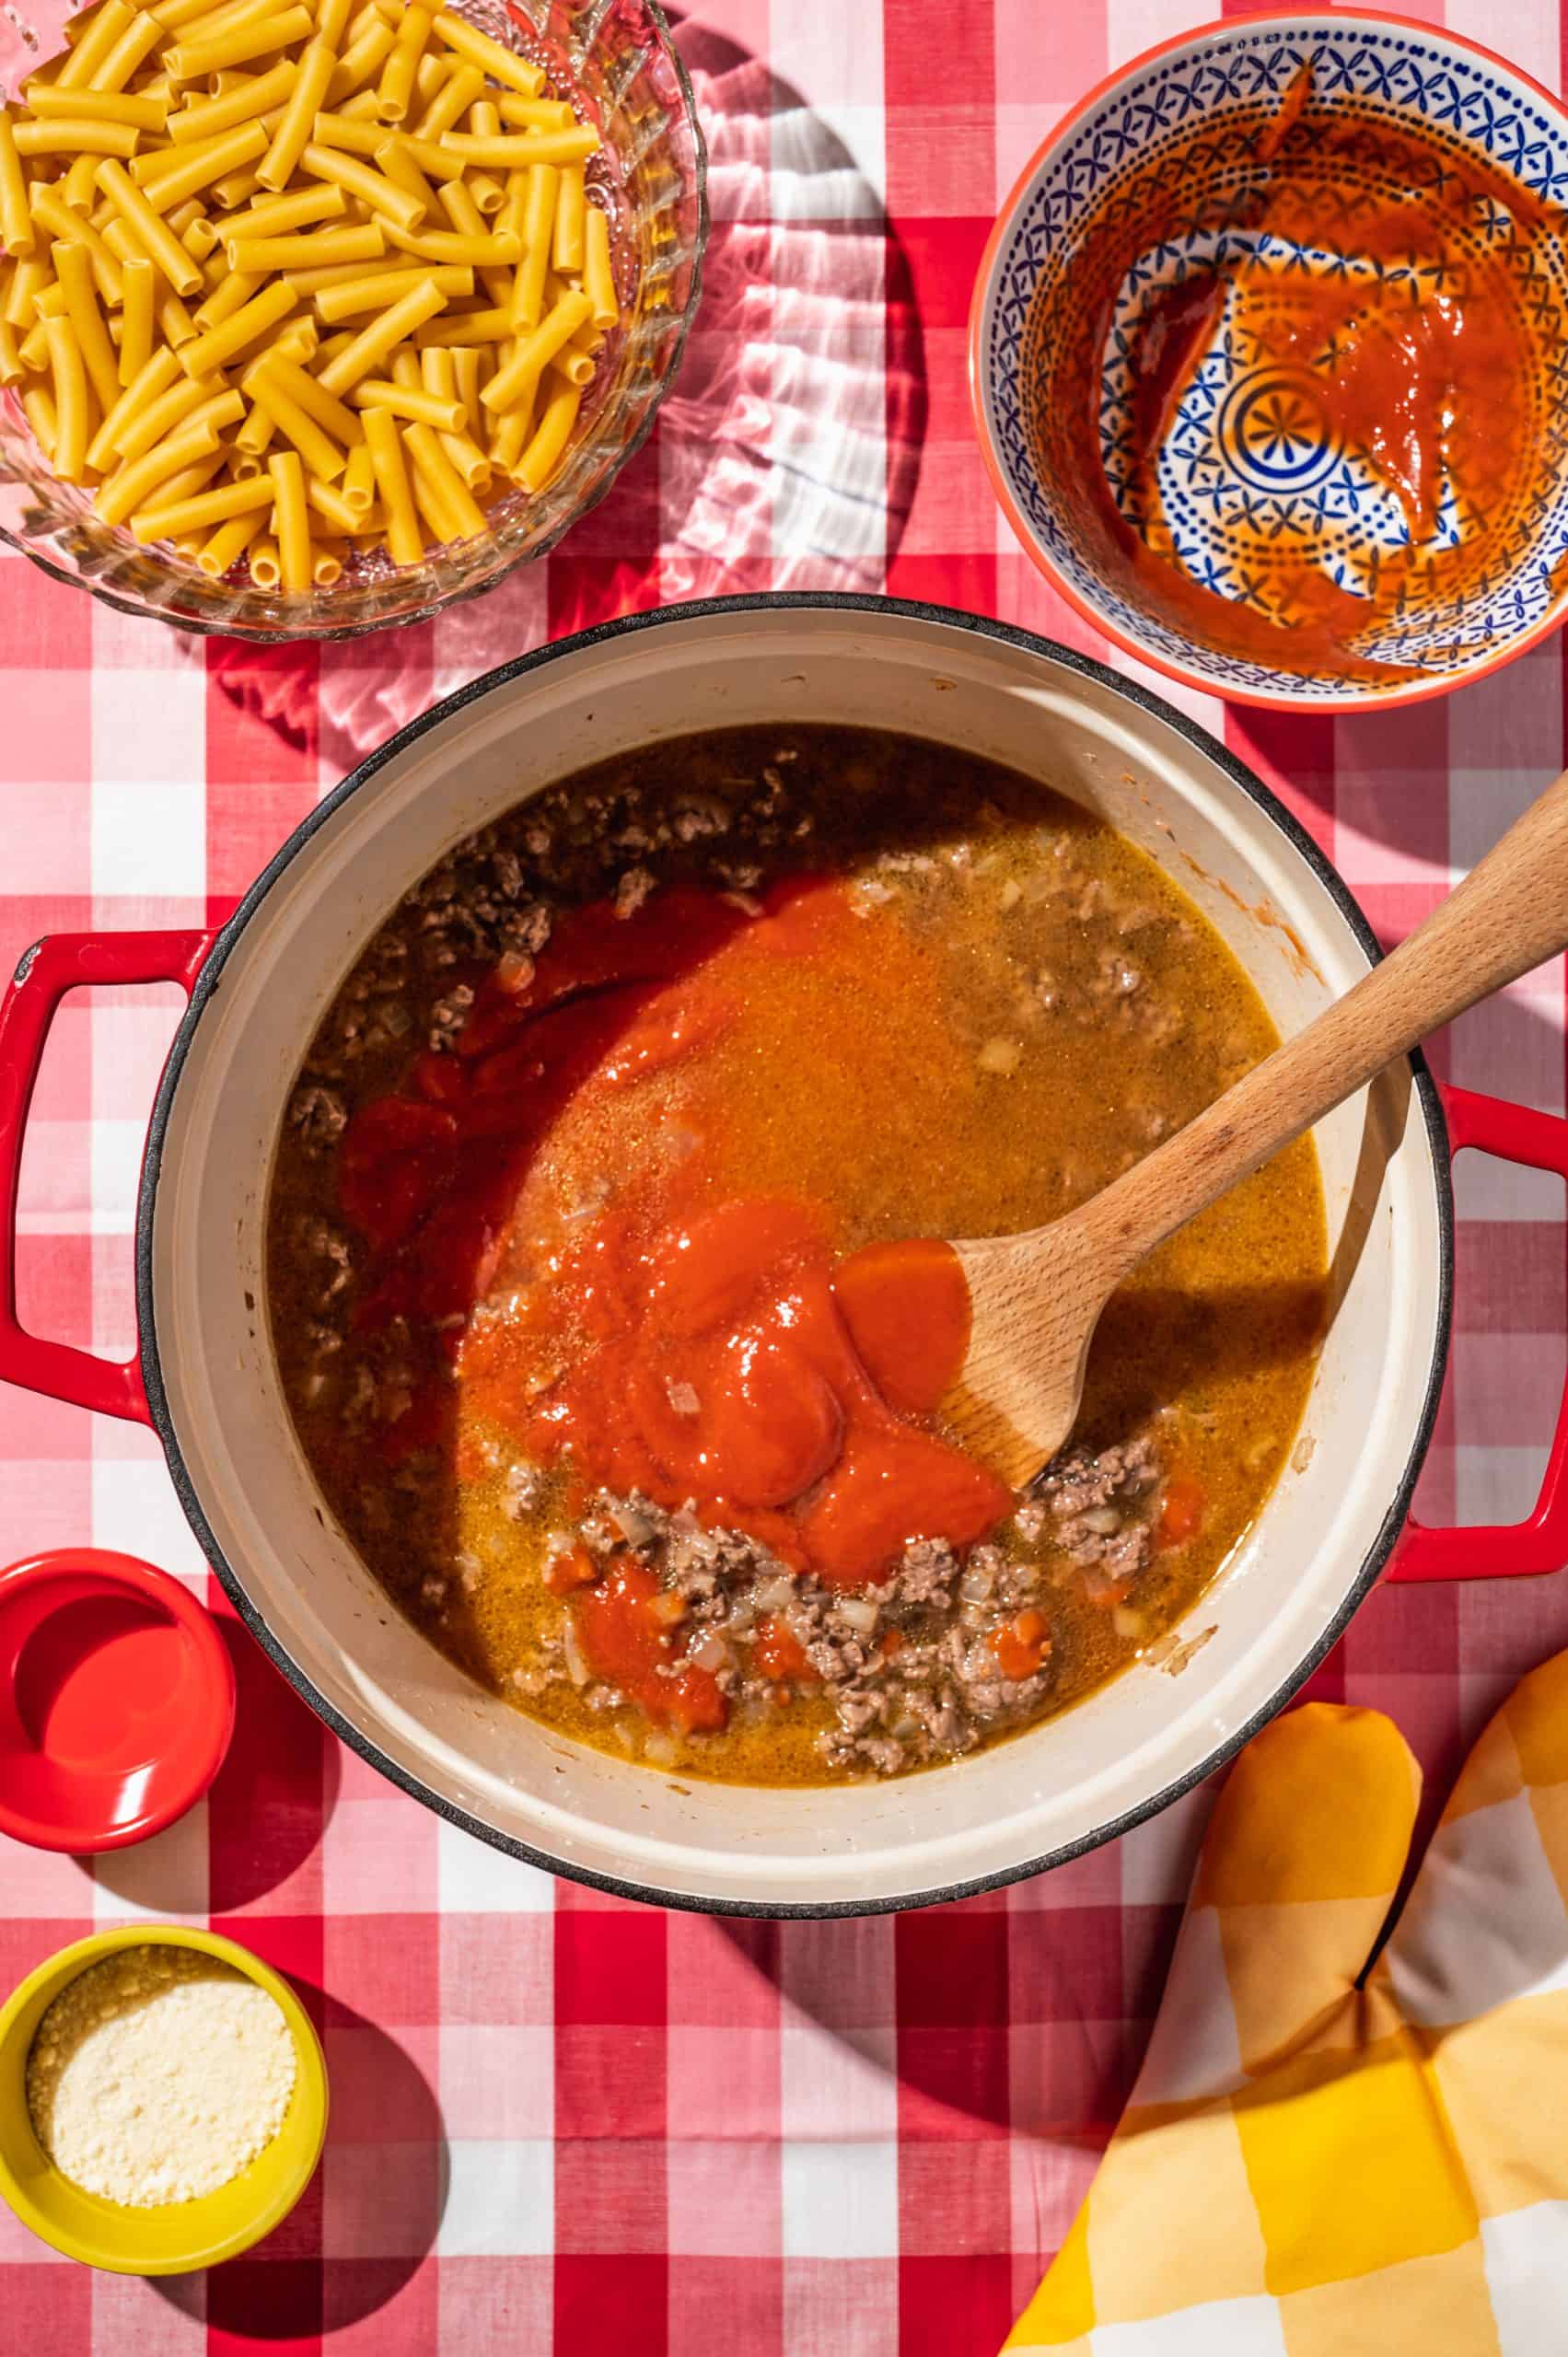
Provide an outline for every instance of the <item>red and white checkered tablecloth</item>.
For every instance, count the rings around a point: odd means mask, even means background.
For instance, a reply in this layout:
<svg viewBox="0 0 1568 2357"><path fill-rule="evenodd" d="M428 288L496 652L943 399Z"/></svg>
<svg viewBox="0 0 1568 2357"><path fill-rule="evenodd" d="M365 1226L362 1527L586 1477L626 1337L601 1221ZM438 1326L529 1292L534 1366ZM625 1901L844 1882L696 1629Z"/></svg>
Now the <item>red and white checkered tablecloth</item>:
<svg viewBox="0 0 1568 2357"><path fill-rule="evenodd" d="M0 2208L0 2317L28 2357L179 2357L235 2348L649 2357L962 2357L993 2349L1066 2228L1130 2081L1158 1993L1204 1795L1071 1867L989 1898L896 1919L751 1926L621 1905L512 1864L447 1828L337 1746L235 1629L240 1703L236 1747L208 1801L161 1839L93 1867L0 1842L0 1985L89 1928L143 1915L212 1922L293 1974L318 2014L332 2080L332 2121L323 2165L298 2212L258 2252L211 2275L156 2284L94 2275L52 2257ZM256 655L123 620L6 556L0 568L0 967L48 929L207 923L226 914L273 848L360 753L434 697L526 646L638 605L755 586L875 586L1002 615L1106 655L1009 542L972 445L963 380L970 279L999 198L1061 112L1115 62L1211 13L1186 0L698 0L680 29L714 152L709 292L685 370L653 443L559 555L434 625L336 648ZM1559 641L1467 691L1387 716L1261 718L1181 698L1276 787L1339 865L1388 941L1404 933L1563 763L1568 673ZM174 993L86 993L58 1021L33 1118L22 1196L22 1313L35 1329L101 1349L129 1346L134 1178ZM1482 1163L1459 1170L1458 1333L1451 1382L1420 1502L1426 1520L1510 1518L1528 1504L1558 1402L1568 1329L1568 1237L1558 1183ZM1568 1576L1511 1584L1385 1590L1369 1601L1313 1689L1392 1710L1440 1786L1500 1692L1568 1638ZM206 1579L151 1435L8 1390L0 1395L0 1560L90 1539ZM1554 967L1465 1019L1434 1059L1447 1078L1564 1109L1564 977ZM1568 8L1552 0L1444 0L1416 11L1494 43L1555 87L1568 72Z"/></svg>

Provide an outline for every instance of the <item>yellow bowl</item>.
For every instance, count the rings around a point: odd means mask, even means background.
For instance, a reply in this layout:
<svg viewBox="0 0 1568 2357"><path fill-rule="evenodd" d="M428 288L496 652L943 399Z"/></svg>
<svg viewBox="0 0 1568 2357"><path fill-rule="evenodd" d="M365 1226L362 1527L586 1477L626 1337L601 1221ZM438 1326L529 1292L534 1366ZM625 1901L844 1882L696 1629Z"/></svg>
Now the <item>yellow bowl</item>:
<svg viewBox="0 0 1568 2357"><path fill-rule="evenodd" d="M27 2226L64 2255L102 2270L146 2276L179 2273L210 2266L242 2253L273 2230L294 2207L317 2165L327 2125L327 2083L323 2055L313 2026L290 1984L245 1948L215 1933L181 1925L132 1925L86 1938L61 1950L28 1975L0 2011L0 2194ZM85 1968L120 1949L148 1945L180 1945L208 1954L246 1975L272 1996L287 2019L296 2052L296 2084L280 2131L239 2175L207 2196L147 2209L125 2206L83 2191L56 2168L34 2133L26 2096L26 2060L41 2020L54 1997Z"/></svg>

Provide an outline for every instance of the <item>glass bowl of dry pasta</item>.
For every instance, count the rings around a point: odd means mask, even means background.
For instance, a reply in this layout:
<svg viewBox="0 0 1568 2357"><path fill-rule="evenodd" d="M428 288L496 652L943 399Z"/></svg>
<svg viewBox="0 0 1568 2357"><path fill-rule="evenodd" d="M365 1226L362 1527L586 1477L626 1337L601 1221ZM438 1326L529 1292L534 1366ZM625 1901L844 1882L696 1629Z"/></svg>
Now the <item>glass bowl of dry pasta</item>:
<svg viewBox="0 0 1568 2357"><path fill-rule="evenodd" d="M178 627L261 640L344 637L422 619L548 551L603 493L645 437L679 361L699 294L706 231L705 151L689 82L653 0L98 0L59 28L0 31L6 103L0 124L0 534L53 576Z"/></svg>

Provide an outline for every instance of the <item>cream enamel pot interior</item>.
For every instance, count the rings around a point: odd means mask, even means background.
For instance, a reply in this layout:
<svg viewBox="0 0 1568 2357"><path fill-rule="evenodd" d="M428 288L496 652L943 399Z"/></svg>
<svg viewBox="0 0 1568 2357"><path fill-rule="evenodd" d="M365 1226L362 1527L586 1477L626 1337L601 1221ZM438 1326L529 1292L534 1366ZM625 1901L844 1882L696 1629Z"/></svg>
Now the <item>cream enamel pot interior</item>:
<svg viewBox="0 0 1568 2357"><path fill-rule="evenodd" d="M331 1519L296 1442L269 1347L262 1280L263 1217L273 1144L304 1046L346 968L386 911L453 842L541 784L612 753L708 726L806 719L886 726L962 746L1027 771L1103 813L1171 871L1232 946L1287 1032L1354 981L1376 953L1351 896L1286 813L1225 750L1166 705L1082 658L1027 634L935 609L808 596L673 608L568 640L494 673L401 733L296 831L219 936L136 935L115 968L110 938L56 937L26 960L0 1024L14 1075L41 1040L52 1002L74 981L175 974L193 989L153 1114L137 1227L140 1361L120 1370L0 1322L0 1373L121 1413L151 1412L187 1512L222 1582L261 1643L320 1715L393 1781L496 1847L647 1898L727 1911L822 1914L896 1907L997 1884L1062 1860L1139 1821L1224 1759L1309 1674L1396 1549L1434 1413L1450 1312L1451 1220L1447 1147L1435 1089L1423 1070L1402 1066L1321 1125L1318 1135L1342 1290L1294 1461L1257 1525L1164 1654L1024 1737L958 1764L892 1784L779 1792L682 1782L574 1745L485 1695L401 1620ZM1563 1166L1567 1124L1496 1107L1532 1128L1520 1157ZM30 1083L26 1072L0 1099L0 1149L16 1148ZM1514 1551L1562 1560L1545 1504ZM1423 1534L1442 1573L1445 1534Z"/></svg>

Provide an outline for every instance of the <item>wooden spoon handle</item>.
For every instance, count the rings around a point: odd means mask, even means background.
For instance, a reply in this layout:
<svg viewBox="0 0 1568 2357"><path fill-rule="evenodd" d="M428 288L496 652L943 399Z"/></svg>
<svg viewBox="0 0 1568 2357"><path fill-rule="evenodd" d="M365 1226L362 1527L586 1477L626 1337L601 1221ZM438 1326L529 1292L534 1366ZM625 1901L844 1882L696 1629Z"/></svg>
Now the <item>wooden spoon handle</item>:
<svg viewBox="0 0 1568 2357"><path fill-rule="evenodd" d="M1526 812L1458 887L1389 957L1138 1165L1074 1214L1116 1270L1114 1282L1164 1239L1443 1024L1568 946L1568 776L1566 772Z"/></svg>

